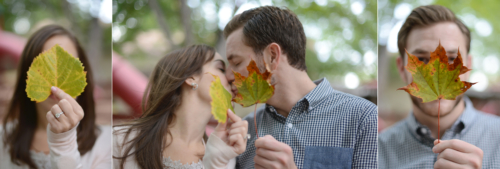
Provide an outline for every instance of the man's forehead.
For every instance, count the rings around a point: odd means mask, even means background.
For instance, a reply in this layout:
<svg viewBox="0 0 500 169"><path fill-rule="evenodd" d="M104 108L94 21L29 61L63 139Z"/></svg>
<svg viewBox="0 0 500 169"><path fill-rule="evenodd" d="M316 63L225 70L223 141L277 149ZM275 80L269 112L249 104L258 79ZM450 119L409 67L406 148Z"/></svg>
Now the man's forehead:
<svg viewBox="0 0 500 169"><path fill-rule="evenodd" d="M422 27L416 27L409 33L407 45L406 47L409 52L412 52L417 50L434 51L439 43L447 50L456 50L460 48L463 53L466 49L466 38L455 23L449 22L444 22L428 26Z"/></svg>

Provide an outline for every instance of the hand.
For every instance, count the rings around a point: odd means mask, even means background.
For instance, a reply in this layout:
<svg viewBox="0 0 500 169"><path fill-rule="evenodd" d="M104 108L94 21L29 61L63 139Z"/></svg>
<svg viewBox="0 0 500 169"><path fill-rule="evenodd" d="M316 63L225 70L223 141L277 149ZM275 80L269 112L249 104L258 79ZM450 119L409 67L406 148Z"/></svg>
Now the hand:
<svg viewBox="0 0 500 169"><path fill-rule="evenodd" d="M288 145L284 143L280 142L276 140L270 135L266 135L266 136L258 138L255 142L255 147L257 148L256 152L256 156L254 157L255 167L257 169L264 168L269 169L267 168L278 169L292 169L297 168L294 162L293 153L292 148Z"/></svg>
<svg viewBox="0 0 500 169"><path fill-rule="evenodd" d="M438 144L436 139L434 142L433 153L439 153L437 160L434 165L434 169L447 168L479 169L482 167L483 151L479 148L473 145L461 140L455 139L450 140L439 140L442 141Z"/></svg>
<svg viewBox="0 0 500 169"><path fill-rule="evenodd" d="M59 101L58 103L54 105L51 109L46 115L46 117L50 125L50 130L54 133L62 133L68 131L77 125L84 116L83 108L69 95L60 89L56 87L52 87L51 90L52 94L54 94ZM63 112L59 118L56 118L56 114L60 113Z"/></svg>
<svg viewBox="0 0 500 169"><path fill-rule="evenodd" d="M227 144L232 147L232 148L235 153L239 154L243 153L246 149L246 145L247 141L246 137L248 132L248 122L245 120L243 120L232 112L229 108L227 114L228 118L232 121L232 123L228 122L224 123L219 123L215 129L214 134L222 140Z"/></svg>

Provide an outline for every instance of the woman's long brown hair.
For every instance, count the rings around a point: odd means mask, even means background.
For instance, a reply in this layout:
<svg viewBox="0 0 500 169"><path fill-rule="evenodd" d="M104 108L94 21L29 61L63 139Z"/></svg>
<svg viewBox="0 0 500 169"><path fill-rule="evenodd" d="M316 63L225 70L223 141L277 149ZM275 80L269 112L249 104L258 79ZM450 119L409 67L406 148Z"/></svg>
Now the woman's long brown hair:
<svg viewBox="0 0 500 169"><path fill-rule="evenodd" d="M120 160L120 168L122 168L127 158L134 155L137 163L142 169L159 168L163 168L162 152L168 145L165 144L167 134L170 134L168 126L175 122L174 110L181 104L181 87L186 79L195 75L201 74L203 65L213 59L216 53L214 48L204 45L196 45L177 50L170 53L159 61L153 71L149 79L149 82L143 97L142 104L143 113L140 118L136 119L129 123L120 125L125 128L114 132L125 132L124 140L126 140L132 131L137 132L137 135L132 137L130 141L124 141L120 148L124 149L122 157L113 157Z"/></svg>
<svg viewBox="0 0 500 169"><path fill-rule="evenodd" d="M30 148L33 140L38 118L46 118L37 116L36 103L28 98L25 90L26 84L27 72L35 57L40 54L46 41L50 38L57 35L62 35L66 36L72 40L77 50L79 59L82 63L86 72L87 84L83 92L76 100L83 109L85 114L83 118L80 122L77 128L77 136L78 150L82 156L93 148L99 131L95 124L95 110L93 94L94 85L93 81L92 72L86 55L75 36L61 26L54 25L50 25L42 28L32 35L28 41L22 53L17 73L17 80L14 93L6 116L3 122L4 134L4 145L8 150L13 163L19 165L25 164L32 168L36 167L30 155Z"/></svg>

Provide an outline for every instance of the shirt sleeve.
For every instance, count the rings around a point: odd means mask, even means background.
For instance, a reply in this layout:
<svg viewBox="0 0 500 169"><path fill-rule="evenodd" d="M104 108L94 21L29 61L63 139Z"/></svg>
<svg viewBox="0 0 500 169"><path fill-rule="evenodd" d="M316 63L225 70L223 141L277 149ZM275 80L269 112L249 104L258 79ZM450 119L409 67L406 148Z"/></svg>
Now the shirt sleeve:
<svg viewBox="0 0 500 169"><path fill-rule="evenodd" d="M356 137L356 141L354 149L354 160L352 166L353 169L361 168L364 169L368 169L370 168L377 169L377 120L378 122L377 115L377 107L371 103L370 105L366 106L361 116Z"/></svg>
<svg viewBox="0 0 500 169"><path fill-rule="evenodd" d="M205 169L223 169L225 168L230 169L234 169L236 164L235 157L239 155L230 148L224 141L223 142L220 138L213 134L211 134L207 142L206 146L206 150L205 154L203 158L203 162Z"/></svg>
<svg viewBox="0 0 500 169"><path fill-rule="evenodd" d="M77 134L76 129L78 125L77 125L68 131L61 133L57 133L59 134L53 133L50 129L50 123L47 127L48 142L50 150L50 157L51 165L53 169L78 169L82 168L81 158L78 149L77 138Z"/></svg>

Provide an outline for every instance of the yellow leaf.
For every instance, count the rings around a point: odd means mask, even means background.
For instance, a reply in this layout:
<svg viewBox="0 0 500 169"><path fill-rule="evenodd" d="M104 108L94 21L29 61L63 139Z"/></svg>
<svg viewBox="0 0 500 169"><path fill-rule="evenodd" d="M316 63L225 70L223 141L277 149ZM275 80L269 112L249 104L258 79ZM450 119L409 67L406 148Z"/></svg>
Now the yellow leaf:
<svg viewBox="0 0 500 169"><path fill-rule="evenodd" d="M32 101L41 102L46 100L51 93L51 87L54 86L59 88L74 98L78 96L83 92L86 85L86 73L82 64L79 60L68 53L61 47L59 45L55 45L54 47L42 53L34 59L27 73L28 73L26 91L28 96Z"/></svg>
<svg viewBox="0 0 500 169"><path fill-rule="evenodd" d="M227 118L227 110L230 109L234 112L234 110L231 103L232 96L224 87L221 82L220 78L217 76L212 74L215 80L211 83L210 90L210 95L212 99L211 104L211 112L216 120L220 123L222 123L226 122Z"/></svg>

